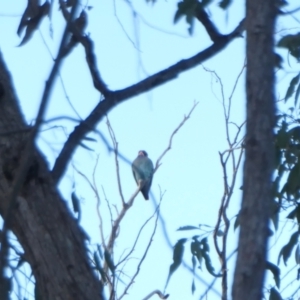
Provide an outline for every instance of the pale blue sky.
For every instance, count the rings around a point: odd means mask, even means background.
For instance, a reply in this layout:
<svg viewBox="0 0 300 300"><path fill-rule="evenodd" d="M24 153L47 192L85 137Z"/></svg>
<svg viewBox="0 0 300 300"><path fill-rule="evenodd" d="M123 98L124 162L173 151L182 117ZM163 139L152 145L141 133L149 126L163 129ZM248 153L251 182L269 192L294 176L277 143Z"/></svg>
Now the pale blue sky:
<svg viewBox="0 0 300 300"><path fill-rule="evenodd" d="M138 150L145 149L154 163L166 147L171 134L191 108L195 100L199 103L192 116L174 138L172 150L166 155L161 166L155 175L151 191L157 201L159 197L159 186L165 193L161 207L161 211L172 245L181 237L189 237L197 233L175 232L180 226L205 224L215 226L219 204L223 191L223 181L218 152L227 149L226 142L223 111L218 83L201 65L180 75L177 79L138 97L128 100L111 111L109 117L117 138L120 151L130 162L136 157ZM111 90L123 88L180 60L195 54L211 44L202 26L196 23L193 37L189 36L184 19L174 26L173 19L177 1L159 1L154 5L147 5L145 1L132 1L133 8L150 24L161 30L146 25L140 18L134 19L128 3L124 1L107 1L89 1L88 5L94 6L88 13L89 23L86 31L94 41L98 67L104 80ZM40 28L26 45L19 47L20 39L16 33L18 23L26 5L26 0L6 1L0 10L0 47L12 76L26 120L30 123L34 120L45 84L53 63L49 50L54 57L65 25L55 3L53 12L52 38L49 31L50 23L48 18L44 20ZM91 179L97 155L99 155L99 163L96 174L96 180L102 201L101 210L108 221L107 207L102 192L102 185L110 203L120 205L115 170L114 159L98 136L92 133L88 136L98 139L96 143L86 142L95 152L90 152L82 148L78 148L71 162L82 172ZM80 45L63 62L61 70L62 79L69 98L81 117L85 118L99 100L100 96L93 86L85 60L85 53ZM137 279L126 298L130 300L141 299L154 289L163 289L172 259L172 252L166 242L159 223L152 247ZM99 222L96 212L96 200L91 189L73 169L71 165L60 185L61 193L70 205L70 196L74 182L77 194L82 200L82 225L91 237L91 244L100 243ZM231 43L224 51L202 65L207 68L216 71L223 81L226 100L230 94L237 77L245 62L244 38L239 38ZM117 240L115 254L116 258L131 246L138 229L153 212L154 206L139 195L121 226L120 236ZM45 126L39 144L51 166L68 135L76 124L68 121L59 121ZM187 299L198 299L207 287L196 280L196 294L191 294L192 274L181 268L173 275L167 290L172 300ZM225 13L217 7L217 2L210 7L213 19L222 33L229 33L244 16L244 1L236 1ZM68 103L59 78L57 78L47 113L47 119L59 116L77 117ZM241 124L245 118L244 77L238 85L232 101L232 121ZM130 165L120 160L122 185L125 198L129 199L136 188ZM241 179L239 175L235 193L230 206L229 217L233 217L238 212L241 196ZM153 226L153 220L142 238L133 256L138 260ZM234 249L237 234L231 227L228 254ZM204 270L197 272L208 284L214 279ZM108 138L105 119L96 127ZM136 262L132 260L125 269L130 275ZM216 257L212 253L213 263L217 271L219 267ZM189 247L187 243L186 263L190 263ZM207 299L220 299L213 292ZM214 253L211 235L208 240ZM233 275L233 263L228 271ZM214 287L220 291L220 281Z"/></svg>

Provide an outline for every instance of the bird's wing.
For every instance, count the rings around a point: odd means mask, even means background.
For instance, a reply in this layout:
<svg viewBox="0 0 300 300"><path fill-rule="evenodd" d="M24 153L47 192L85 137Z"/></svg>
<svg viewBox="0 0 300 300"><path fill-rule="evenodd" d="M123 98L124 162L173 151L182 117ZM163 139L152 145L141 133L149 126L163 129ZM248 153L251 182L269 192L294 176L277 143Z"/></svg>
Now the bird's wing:
<svg viewBox="0 0 300 300"><path fill-rule="evenodd" d="M144 173L144 166L143 166L145 162L144 163L144 159L142 159L139 157L133 161L132 166L133 175L137 184L139 184L139 181L143 179L144 179L145 174Z"/></svg>
<svg viewBox="0 0 300 300"><path fill-rule="evenodd" d="M145 178L150 179L151 179L152 182L152 179L154 168L153 163L148 157L144 162L144 172Z"/></svg>
<svg viewBox="0 0 300 300"><path fill-rule="evenodd" d="M153 174L154 169L153 164L151 160L147 158L147 159L144 163L144 175L146 179L146 180L142 189L141 190L142 193L145 199L148 200L149 198L149 193L151 186L152 182Z"/></svg>
<svg viewBox="0 0 300 300"><path fill-rule="evenodd" d="M138 176L136 175L138 175L136 166L135 166L133 162L132 167L133 176L137 184L138 184Z"/></svg>

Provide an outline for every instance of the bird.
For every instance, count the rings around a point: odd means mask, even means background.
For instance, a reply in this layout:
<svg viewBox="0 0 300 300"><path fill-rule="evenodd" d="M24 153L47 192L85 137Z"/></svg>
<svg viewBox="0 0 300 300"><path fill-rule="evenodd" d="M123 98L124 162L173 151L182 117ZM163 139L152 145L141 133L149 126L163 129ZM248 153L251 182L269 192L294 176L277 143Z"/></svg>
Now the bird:
<svg viewBox="0 0 300 300"><path fill-rule="evenodd" d="M149 193L152 182L153 175L154 169L152 161L148 157L148 155L146 151L142 150L140 150L137 157L132 163L132 170L134 178L138 186L141 187L141 192L146 200L149 200Z"/></svg>

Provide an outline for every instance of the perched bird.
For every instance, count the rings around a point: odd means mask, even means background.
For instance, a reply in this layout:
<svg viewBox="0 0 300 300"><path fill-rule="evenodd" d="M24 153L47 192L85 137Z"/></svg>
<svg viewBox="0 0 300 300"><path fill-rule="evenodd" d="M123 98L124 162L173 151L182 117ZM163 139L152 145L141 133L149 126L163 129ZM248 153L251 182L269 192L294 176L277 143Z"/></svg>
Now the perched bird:
<svg viewBox="0 0 300 300"><path fill-rule="evenodd" d="M152 162L148 157L147 151L141 150L138 152L138 157L133 161L132 166L133 175L138 186L142 187L141 192L146 200L149 200L149 192L152 182L154 168Z"/></svg>

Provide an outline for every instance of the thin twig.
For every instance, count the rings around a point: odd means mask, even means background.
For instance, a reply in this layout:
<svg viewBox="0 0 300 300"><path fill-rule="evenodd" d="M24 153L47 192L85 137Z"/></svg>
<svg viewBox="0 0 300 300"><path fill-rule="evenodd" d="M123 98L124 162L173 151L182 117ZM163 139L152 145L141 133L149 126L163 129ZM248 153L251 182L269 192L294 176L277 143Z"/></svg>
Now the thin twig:
<svg viewBox="0 0 300 300"><path fill-rule="evenodd" d="M120 196L122 201L123 207L126 205L122 190L122 188L120 176L120 170L118 158L118 144L114 131L108 118L108 116L106 116L107 122L106 122L111 139L113 144L115 157L116 172L117 178L118 187Z"/></svg>
<svg viewBox="0 0 300 300"><path fill-rule="evenodd" d="M156 294L160 299L167 299L169 296L169 294L165 294L167 295L163 294L160 290L155 290L152 292L144 298L141 300L147 300L149 299Z"/></svg>
<svg viewBox="0 0 300 300"><path fill-rule="evenodd" d="M163 152L159 158L157 159L156 164L154 170L154 174L160 166L161 164L160 162L167 152L171 149L174 135L176 134L185 123L190 117L192 113L198 104L198 103L200 103L195 101L190 111L186 117L185 115L182 121L173 132L171 135L168 146L167 147Z"/></svg>
<svg viewBox="0 0 300 300"><path fill-rule="evenodd" d="M62 53L66 43L69 32L70 23L73 21L78 5L78 1L75 1L74 6L73 6L62 37L59 48L57 58L53 66L48 79L46 83L41 102L37 115L35 125L31 128L24 151L16 175L8 192L7 193L7 198L8 206L4 214L4 221L1 240L0 261L0 269L1 275L5 276L4 271L6 261L6 257L8 249L8 241L7 232L13 218L13 211L17 200L17 196L20 191L25 180L29 169L34 157L35 142L38 132L43 121L47 106L49 102L54 82L63 59Z"/></svg>
<svg viewBox="0 0 300 300"><path fill-rule="evenodd" d="M152 243L154 235L155 235L158 221L159 213L159 209L157 211L157 216L155 222L154 228L151 236L149 240L148 244L140 261L138 265L135 273L132 277L129 283L119 298L119 300L121 300L126 294L128 290L134 282L135 279L139 273L141 266L145 259ZM160 204L161 202L162 198L161 200L160 198ZM157 207L159 208L159 206Z"/></svg>
<svg viewBox="0 0 300 300"><path fill-rule="evenodd" d="M245 24L244 18L233 31L219 40L209 47L188 59L184 59L173 65L144 79L139 82L121 90L115 91L110 91L105 85L101 78L97 69L93 46L92 42L88 36L75 36L84 47L86 52L87 61L93 81L95 87L99 92L105 96L105 100L98 103L98 104L86 119L78 126L74 130L70 135L55 163L52 173L54 179L57 183L64 173L69 162L76 148L87 133L92 130L99 121L115 106L128 99L153 89L167 82L176 78L179 74L192 68L202 63L225 48L232 40L240 36L240 35L244 30ZM59 1L64 5L62 0Z"/></svg>
<svg viewBox="0 0 300 300"><path fill-rule="evenodd" d="M65 95L65 97L71 108L80 120L82 120L81 116L79 114L72 103L67 93L67 92L62 76L60 72L58 70L58 73L57 73L59 77L63 91ZM40 29L38 29L43 42L47 50L53 61L55 61L55 59L51 52L51 51Z"/></svg>
<svg viewBox="0 0 300 300"><path fill-rule="evenodd" d="M107 244L107 248L109 252L112 251L119 228L121 222L125 215L127 211L133 204L134 200L140 191L141 187L139 186L132 196L131 196L129 200L123 207L119 215L115 221L114 222L109 239L108 243Z"/></svg>
<svg viewBox="0 0 300 300"><path fill-rule="evenodd" d="M95 195L97 200L96 205L96 210L99 220L99 227L101 239L103 246L104 248L105 246L105 241L103 229L103 221L99 210L101 202L99 194L96 186L90 181L86 175L82 173L79 169L78 170L74 164L73 166L74 170L86 180L90 187L93 191ZM97 165L98 163L98 159L97 157L96 164Z"/></svg>
<svg viewBox="0 0 300 300"><path fill-rule="evenodd" d="M128 253L123 259L118 262L115 267L116 267L121 264L126 260L127 260L130 255L132 254L135 249L136 245L143 230L150 220L154 217L157 212L159 208L160 204L159 204L154 212L144 223L140 228L136 238L133 245L131 249Z"/></svg>
<svg viewBox="0 0 300 300"><path fill-rule="evenodd" d="M105 200L106 201L110 216L111 226L113 226L113 216L111 207L106 195L103 185L102 187L101 185L102 189L102 190ZM116 211L118 215L118 211L116 209ZM114 205L113 206L116 208ZM99 213L100 215L100 210Z"/></svg>
<svg viewBox="0 0 300 300"><path fill-rule="evenodd" d="M241 131L245 122L239 126L235 124L237 128L233 140L230 135L229 125L231 124L230 119L231 108L233 95L236 89L238 83L245 68L245 63L236 79L228 100L228 105L226 102L223 83L217 72L208 69L204 67L204 70L211 73L217 79L220 89L224 116L226 137L228 149L222 152L219 152L220 162L222 168L224 189L218 213L217 221L213 235L213 242L221 263L222 281L222 299L226 300L228 287L227 278L227 262L226 258L227 246L227 239L229 230L230 222L227 215L227 211L233 192L235 185L237 174L243 153L243 147L237 147L237 141ZM229 181L227 168L229 161L231 161L232 169L231 179ZM221 242L219 239L218 240L220 228L222 222L224 223ZM239 155L236 163L235 151L239 149ZM218 244L221 243L221 246Z"/></svg>

